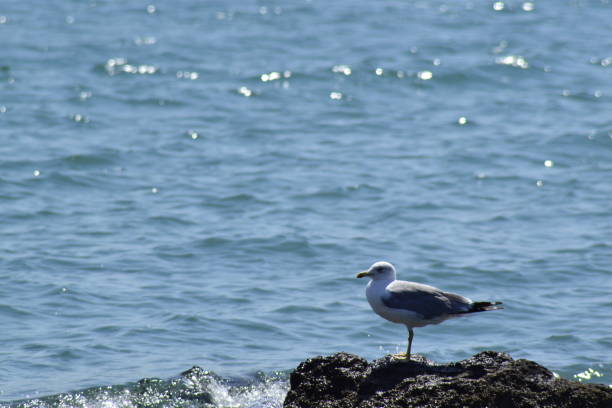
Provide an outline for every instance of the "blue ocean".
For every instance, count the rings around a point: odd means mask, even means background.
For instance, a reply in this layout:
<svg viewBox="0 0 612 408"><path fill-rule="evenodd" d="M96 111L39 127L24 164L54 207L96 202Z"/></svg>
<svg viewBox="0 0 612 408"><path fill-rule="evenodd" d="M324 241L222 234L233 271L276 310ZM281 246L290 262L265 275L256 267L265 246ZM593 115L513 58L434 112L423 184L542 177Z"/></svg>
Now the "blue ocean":
<svg viewBox="0 0 612 408"><path fill-rule="evenodd" d="M612 6L608 0L518 1L378 0L366 2L339 0L180 0L170 1L52 0L46 2L2 0L0 8L0 407L121 407L156 406L281 407L291 370L307 358L344 351L372 359L406 350L406 328L376 317L365 300L365 281L354 276L380 259L394 263L400 279L422 282L478 300L502 300L506 309L416 329L412 351L439 362L460 360L490 349L538 362L566 379L612 384ZM201 367L208 399L186 402L169 391L193 365ZM146 378L167 391L136 395Z"/></svg>

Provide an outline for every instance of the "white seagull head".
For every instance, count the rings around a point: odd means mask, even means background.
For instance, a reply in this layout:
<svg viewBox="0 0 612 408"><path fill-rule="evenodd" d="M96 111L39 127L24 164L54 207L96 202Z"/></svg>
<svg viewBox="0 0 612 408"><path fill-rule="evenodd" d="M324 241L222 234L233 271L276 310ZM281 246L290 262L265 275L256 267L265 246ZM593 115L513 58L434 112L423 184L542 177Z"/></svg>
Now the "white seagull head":
<svg viewBox="0 0 612 408"><path fill-rule="evenodd" d="M391 263L383 261L374 263L367 271L360 272L355 276L358 278L369 277L373 280L396 280L396 271L394 267Z"/></svg>

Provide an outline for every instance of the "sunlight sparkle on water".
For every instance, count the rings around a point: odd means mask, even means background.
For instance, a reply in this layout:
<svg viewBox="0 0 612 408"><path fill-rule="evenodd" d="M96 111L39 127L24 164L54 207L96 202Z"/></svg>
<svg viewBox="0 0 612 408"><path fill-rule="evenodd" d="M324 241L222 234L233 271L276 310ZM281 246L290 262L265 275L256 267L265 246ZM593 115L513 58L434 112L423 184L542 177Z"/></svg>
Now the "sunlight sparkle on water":
<svg viewBox="0 0 612 408"><path fill-rule="evenodd" d="M80 114L76 114L72 116L72 119L76 122L82 122L86 123L90 121L84 116Z"/></svg>
<svg viewBox="0 0 612 408"><path fill-rule="evenodd" d="M247 97L248 97L252 96L253 92L248 88L244 86L243 86L238 89L238 91L239 93Z"/></svg>
<svg viewBox="0 0 612 408"><path fill-rule="evenodd" d="M285 70L283 73L274 71L269 73L265 73L260 76L260 80L263 82L267 82L281 79L282 78L286 79L290 78L292 74L290 70Z"/></svg>
<svg viewBox="0 0 612 408"><path fill-rule="evenodd" d="M288 384L284 381L271 378L261 383L248 386L238 387L232 387L213 379L209 382L207 390L211 395L216 406L227 407L261 407L280 408L288 390Z"/></svg>
<svg viewBox="0 0 612 408"><path fill-rule="evenodd" d="M601 377L604 375L603 374L591 368L588 368L588 369L582 372L578 373L573 376L575 378L579 381L590 380L595 377Z"/></svg>
<svg viewBox="0 0 612 408"><path fill-rule="evenodd" d="M433 77L433 73L430 71L424 70L426 71L421 71L417 73L417 77L422 80L429 80Z"/></svg>
<svg viewBox="0 0 612 408"><path fill-rule="evenodd" d="M179 71L176 73L176 77L180 79L182 79L195 80L199 78L199 74L197 72L183 71Z"/></svg>
<svg viewBox="0 0 612 408"><path fill-rule="evenodd" d="M281 78L281 74L278 72L269 72L271 73L263 74L262 74L260 78L262 82L264 82L276 80Z"/></svg>
<svg viewBox="0 0 612 408"><path fill-rule="evenodd" d="M346 75L346 76L351 75L352 71L350 67L347 65L336 65L332 67L332 72L336 73L340 73Z"/></svg>
<svg viewBox="0 0 612 408"><path fill-rule="evenodd" d="M529 65L525 58L521 56L509 55L510 56L499 57L495 60L497 64L503 65L507 65L524 69L528 69Z"/></svg>
<svg viewBox="0 0 612 408"><path fill-rule="evenodd" d="M603 58L600 62L600 64L602 67L606 67L612 64L612 58L608 57L607 58Z"/></svg>
<svg viewBox="0 0 612 408"><path fill-rule="evenodd" d="M105 68L109 75L114 75L123 72L133 74L142 74L149 75L157 73L157 67L150 65L136 65L128 64L127 59L123 58L111 58L105 63Z"/></svg>

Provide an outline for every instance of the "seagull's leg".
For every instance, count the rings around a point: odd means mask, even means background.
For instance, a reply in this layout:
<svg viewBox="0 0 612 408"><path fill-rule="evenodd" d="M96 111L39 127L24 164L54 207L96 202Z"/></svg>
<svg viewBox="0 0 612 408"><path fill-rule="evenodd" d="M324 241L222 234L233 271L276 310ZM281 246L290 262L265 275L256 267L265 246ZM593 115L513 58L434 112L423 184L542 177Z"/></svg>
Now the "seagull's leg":
<svg viewBox="0 0 612 408"><path fill-rule="evenodd" d="M411 352L411 346L414 335L414 333L413 328L409 327L408 328L409 333L408 342L408 346L406 355L406 359L410 360Z"/></svg>
<svg viewBox="0 0 612 408"><path fill-rule="evenodd" d="M409 360L410 360L411 356L411 346L414 335L413 329L411 327L407 326L406 326L409 332L408 341L408 345L406 353L402 353L394 354L393 357L398 358Z"/></svg>

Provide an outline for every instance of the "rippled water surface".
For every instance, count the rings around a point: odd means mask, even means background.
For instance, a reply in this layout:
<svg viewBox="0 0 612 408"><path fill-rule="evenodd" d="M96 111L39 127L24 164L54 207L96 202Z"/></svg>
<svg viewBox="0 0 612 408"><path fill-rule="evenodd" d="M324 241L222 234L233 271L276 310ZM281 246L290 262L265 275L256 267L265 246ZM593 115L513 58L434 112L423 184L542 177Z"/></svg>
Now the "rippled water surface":
<svg viewBox="0 0 612 408"><path fill-rule="evenodd" d="M608 1L370 1L72 1L38 2L10 0L0 3L0 345L0 400L7 403L67 392L68 400L47 400L47 406L129 406L137 402L112 393L144 377L171 379L195 364L216 374L227 396L238 383L250 397L237 400L215 398L215 405L280 406L288 370L307 357L347 350L370 359L405 348L406 330L374 316L364 298L364 282L353 275L379 259L394 262L401 278L428 283L478 299L502 300L507 309L416 330L413 350L439 362L461 359L488 348L537 361L568 379L581 372L585 381L612 383L612 297L612 10ZM115 386L83 394L74 391L99 386Z"/></svg>

